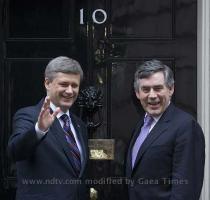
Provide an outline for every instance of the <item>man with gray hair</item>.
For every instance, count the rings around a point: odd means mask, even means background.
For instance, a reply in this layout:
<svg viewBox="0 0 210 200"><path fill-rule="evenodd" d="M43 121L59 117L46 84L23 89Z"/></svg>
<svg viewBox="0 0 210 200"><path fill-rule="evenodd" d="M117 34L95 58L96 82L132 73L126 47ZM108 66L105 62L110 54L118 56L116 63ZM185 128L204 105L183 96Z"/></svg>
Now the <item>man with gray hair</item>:
<svg viewBox="0 0 210 200"><path fill-rule="evenodd" d="M174 90L174 82L173 73L171 69L160 61L156 60L151 60L143 63L137 70L134 77L134 87L136 95L145 111L145 116L138 124L135 130L129 146L126 167L126 175L129 180L128 182L129 200L199 200L203 182L205 155L205 145L204 136L201 128L194 118L189 114L175 107L171 101Z"/></svg>
<svg viewBox="0 0 210 200"><path fill-rule="evenodd" d="M18 110L14 116L13 127L13 132L9 140L8 147L9 155L16 164L17 172L17 185L16 200L82 200L87 199L87 191L84 183L84 179L88 157L87 132L86 125L69 110L77 98L79 91L80 83L83 78L83 72L81 66L77 61L67 57L61 56L50 61L45 70L45 79L44 83L46 90L47 96L34 106L26 107Z"/></svg>

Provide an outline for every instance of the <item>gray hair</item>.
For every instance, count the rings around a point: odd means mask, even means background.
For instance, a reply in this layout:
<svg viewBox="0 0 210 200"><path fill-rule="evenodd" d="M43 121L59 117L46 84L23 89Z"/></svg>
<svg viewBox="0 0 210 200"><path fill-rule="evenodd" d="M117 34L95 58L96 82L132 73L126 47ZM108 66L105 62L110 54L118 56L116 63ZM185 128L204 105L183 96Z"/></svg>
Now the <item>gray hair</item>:
<svg viewBox="0 0 210 200"><path fill-rule="evenodd" d="M45 72L45 78L48 78L51 82L55 77L56 73L61 72L61 73L78 74L80 75L80 79L82 82L83 78L83 71L79 63L75 60L67 57L61 56L60 56L51 60L46 67Z"/></svg>
<svg viewBox="0 0 210 200"><path fill-rule="evenodd" d="M151 76L153 74L157 72L162 72L164 76L165 83L168 88L171 88L174 84L174 76L172 70L166 65L161 62L161 61L153 59L154 60L147 61L140 65L136 71L134 77L134 88L137 93L139 90L140 82L139 84L139 79L147 78Z"/></svg>

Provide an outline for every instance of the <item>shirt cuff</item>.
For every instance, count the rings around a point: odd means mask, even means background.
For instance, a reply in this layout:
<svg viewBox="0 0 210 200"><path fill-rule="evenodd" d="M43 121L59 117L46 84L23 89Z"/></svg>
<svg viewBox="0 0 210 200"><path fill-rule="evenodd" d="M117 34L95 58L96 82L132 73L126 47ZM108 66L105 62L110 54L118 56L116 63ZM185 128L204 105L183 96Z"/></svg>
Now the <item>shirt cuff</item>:
<svg viewBox="0 0 210 200"><path fill-rule="evenodd" d="M36 134L39 139L40 139L49 131L47 130L48 131L43 131L39 129L38 124L39 123L36 123L35 128Z"/></svg>

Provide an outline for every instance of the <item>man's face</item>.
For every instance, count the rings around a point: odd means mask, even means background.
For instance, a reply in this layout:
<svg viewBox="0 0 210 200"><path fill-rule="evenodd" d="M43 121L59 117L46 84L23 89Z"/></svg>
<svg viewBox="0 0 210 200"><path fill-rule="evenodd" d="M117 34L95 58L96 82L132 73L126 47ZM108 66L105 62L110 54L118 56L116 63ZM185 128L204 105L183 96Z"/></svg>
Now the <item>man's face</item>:
<svg viewBox="0 0 210 200"><path fill-rule="evenodd" d="M70 74L58 72L53 80L51 82L50 80L46 78L45 81L45 87L47 91L47 94L50 98L50 100L55 106L60 107L63 112L66 112L73 104L77 98L79 92L80 80L80 75L78 74Z"/></svg>
<svg viewBox="0 0 210 200"><path fill-rule="evenodd" d="M151 76L147 78L139 79L139 88L137 92L136 93L137 98L139 99L145 111L154 117L158 116L164 112L169 104L171 97L173 94L174 90L174 86L170 88L169 88L165 85L164 76L162 72L158 72L151 75Z"/></svg>

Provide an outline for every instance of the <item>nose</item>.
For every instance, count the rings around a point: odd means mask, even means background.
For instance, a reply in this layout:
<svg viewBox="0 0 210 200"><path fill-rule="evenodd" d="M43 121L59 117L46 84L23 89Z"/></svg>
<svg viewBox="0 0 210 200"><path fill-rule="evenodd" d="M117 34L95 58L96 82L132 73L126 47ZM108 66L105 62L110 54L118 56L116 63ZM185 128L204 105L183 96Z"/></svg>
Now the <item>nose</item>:
<svg viewBox="0 0 210 200"><path fill-rule="evenodd" d="M72 94L73 92L72 86L70 84L66 89L66 91L65 92L69 94Z"/></svg>
<svg viewBox="0 0 210 200"><path fill-rule="evenodd" d="M155 93L154 89L151 89L149 93L149 98L156 98L157 96L156 91Z"/></svg>

